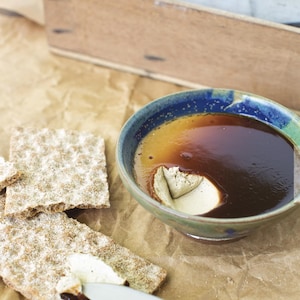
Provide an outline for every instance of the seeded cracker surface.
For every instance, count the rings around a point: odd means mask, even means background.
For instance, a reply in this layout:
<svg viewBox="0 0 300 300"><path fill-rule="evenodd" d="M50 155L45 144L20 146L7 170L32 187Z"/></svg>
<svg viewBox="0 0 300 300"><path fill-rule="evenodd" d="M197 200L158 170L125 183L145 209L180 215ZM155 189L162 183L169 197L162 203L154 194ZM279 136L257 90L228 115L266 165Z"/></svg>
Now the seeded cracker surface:
<svg viewBox="0 0 300 300"><path fill-rule="evenodd" d="M5 161L3 157L0 157L0 191L17 180L20 176L20 172L18 172L18 171L11 162Z"/></svg>
<svg viewBox="0 0 300 300"><path fill-rule="evenodd" d="M5 215L16 215L23 218L32 216L39 212L59 212L73 208L96 208L109 207L109 193L108 189L104 140L92 134L61 129L56 130L27 128L16 128L12 134L10 144L10 160L22 173L22 178L14 184L7 188L7 195L5 209Z"/></svg>
<svg viewBox="0 0 300 300"><path fill-rule="evenodd" d="M166 277L166 272L161 268L134 254L127 249L117 244L110 238L73 219L67 217L66 213L56 213L50 214L42 213L30 219L22 219L5 217L3 213L5 196L0 194L0 275L7 285L18 291L30 300L61 300L55 288L60 278L70 272L67 262L68 255L75 253L91 254L98 257L113 268L121 277L126 278L132 288L151 293L159 287Z"/></svg>

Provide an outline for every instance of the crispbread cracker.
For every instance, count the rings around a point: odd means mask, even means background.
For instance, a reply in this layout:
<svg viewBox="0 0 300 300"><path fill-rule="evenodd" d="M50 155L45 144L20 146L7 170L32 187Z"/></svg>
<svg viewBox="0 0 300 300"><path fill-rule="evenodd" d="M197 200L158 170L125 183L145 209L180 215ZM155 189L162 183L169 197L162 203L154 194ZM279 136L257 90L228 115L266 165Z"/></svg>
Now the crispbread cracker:
<svg viewBox="0 0 300 300"><path fill-rule="evenodd" d="M26 128L16 128L12 133L10 145L10 160L23 174L21 180L7 188L7 195L5 209L5 215L14 215L23 218L32 216L38 212L59 212L73 208L96 208L109 207L109 192L108 188L104 140L90 133L86 133L61 129L51 130L46 128L42 129Z"/></svg>
<svg viewBox="0 0 300 300"><path fill-rule="evenodd" d="M3 157L0 157L0 191L17 180L20 177L21 173L15 168L13 163L6 161L5 160Z"/></svg>
<svg viewBox="0 0 300 300"><path fill-rule="evenodd" d="M5 198L5 192L1 191L3 192L0 192L0 223L1 221L5 216L4 216L5 200L6 196ZM0 246L1 248L1 244Z"/></svg>
<svg viewBox="0 0 300 300"><path fill-rule="evenodd" d="M163 269L136 255L127 249L117 244L110 238L91 229L86 225L67 217L65 213L58 213L48 214L42 213L32 218L26 219L3 217L0 221L0 273L5 283L29 299L36 300L61 300L60 296L56 289L58 283L62 277L70 275L70 270L67 264L67 257L75 253L88 254L99 257L103 261L114 269L121 277L126 278L132 288L148 293L154 292L162 283L166 277L166 273Z"/></svg>

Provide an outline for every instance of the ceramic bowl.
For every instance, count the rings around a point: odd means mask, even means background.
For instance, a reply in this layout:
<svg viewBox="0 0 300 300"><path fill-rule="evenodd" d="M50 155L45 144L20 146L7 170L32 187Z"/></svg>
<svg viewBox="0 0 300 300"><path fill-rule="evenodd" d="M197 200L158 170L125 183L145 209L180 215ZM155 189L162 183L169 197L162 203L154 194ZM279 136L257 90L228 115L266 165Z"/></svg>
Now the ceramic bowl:
<svg viewBox="0 0 300 300"><path fill-rule="evenodd" d="M270 212L255 216L236 218L214 218L189 215L169 208L153 199L136 184L133 168L134 155L139 142L154 128L166 122L185 115L199 113L225 113L242 115L257 119L277 129L294 144L295 151L299 153L300 143L300 119L296 114L278 103L260 96L235 90L217 89L204 89L202 90L191 90L168 95L153 101L146 105L129 118L121 130L116 150L116 160L120 176L125 186L136 201L157 218L178 231L193 238L205 241L218 242L236 240L248 235L256 229L279 220L299 206L300 198L297 191L293 200L281 207Z"/></svg>

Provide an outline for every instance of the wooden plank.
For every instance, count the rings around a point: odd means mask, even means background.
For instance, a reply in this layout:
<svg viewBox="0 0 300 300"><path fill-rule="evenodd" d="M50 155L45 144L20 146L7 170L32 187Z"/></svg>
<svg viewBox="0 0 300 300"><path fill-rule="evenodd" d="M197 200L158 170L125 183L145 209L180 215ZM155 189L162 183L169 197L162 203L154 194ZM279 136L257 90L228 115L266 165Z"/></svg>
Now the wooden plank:
<svg viewBox="0 0 300 300"><path fill-rule="evenodd" d="M116 68L178 83L193 87L202 86L233 88L259 94L273 99L295 109L300 109L300 29L247 17L243 17L178 1L124 0L113 1L107 0L98 1L94 0L81 1L71 0L44 0L45 6L46 27L49 44L52 50L61 54Z"/></svg>

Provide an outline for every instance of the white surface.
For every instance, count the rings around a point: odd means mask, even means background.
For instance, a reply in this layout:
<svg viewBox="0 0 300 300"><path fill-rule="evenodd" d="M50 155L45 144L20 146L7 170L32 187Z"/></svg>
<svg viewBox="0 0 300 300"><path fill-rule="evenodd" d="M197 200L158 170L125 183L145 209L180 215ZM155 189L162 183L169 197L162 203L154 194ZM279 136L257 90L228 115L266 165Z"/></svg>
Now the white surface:
<svg viewBox="0 0 300 300"><path fill-rule="evenodd" d="M125 286L120 286L109 284L85 284L83 291L86 296L91 300L115 300L119 299L126 300L159 300L160 298L144 293L135 290Z"/></svg>
<svg viewBox="0 0 300 300"><path fill-rule="evenodd" d="M186 2L197 4L209 7L223 10L239 14L251 16L266 20L275 22L280 23L285 23L300 22L300 0L225 0L183 0Z"/></svg>

